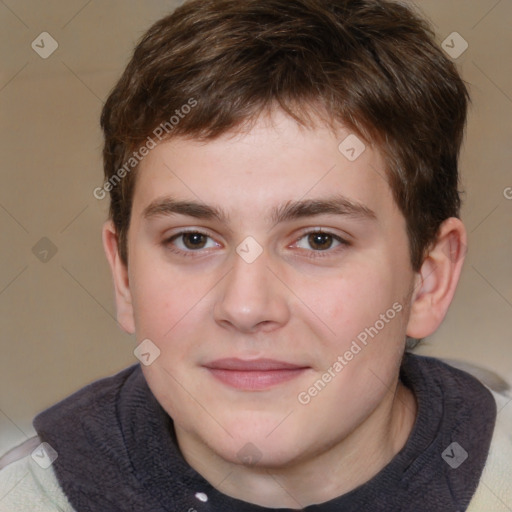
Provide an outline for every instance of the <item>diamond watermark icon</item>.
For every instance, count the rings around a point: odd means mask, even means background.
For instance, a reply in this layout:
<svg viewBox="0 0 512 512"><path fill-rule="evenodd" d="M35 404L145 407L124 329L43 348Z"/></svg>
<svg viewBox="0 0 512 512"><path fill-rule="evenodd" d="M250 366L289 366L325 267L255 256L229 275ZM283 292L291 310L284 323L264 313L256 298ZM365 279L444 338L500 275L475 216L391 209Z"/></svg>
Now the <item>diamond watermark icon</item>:
<svg viewBox="0 0 512 512"><path fill-rule="evenodd" d="M512 200L512 187L508 187L503 190L504 197L508 200Z"/></svg>
<svg viewBox="0 0 512 512"><path fill-rule="evenodd" d="M49 239L46 237L42 237L32 248L32 252L42 263L46 263L50 261L57 252L58 250L57 246Z"/></svg>
<svg viewBox="0 0 512 512"><path fill-rule="evenodd" d="M57 451L47 442L42 442L31 454L32 459L42 468L45 469L49 468L58 457Z"/></svg>
<svg viewBox="0 0 512 512"><path fill-rule="evenodd" d="M442 43L441 45L443 49L451 58L456 59L458 58L468 49L469 45L467 41L457 32L452 32Z"/></svg>
<svg viewBox="0 0 512 512"><path fill-rule="evenodd" d="M134 355L141 361L144 366L148 366L152 364L160 355L160 349L149 339L145 339L134 349Z"/></svg>
<svg viewBox="0 0 512 512"><path fill-rule="evenodd" d="M237 246L236 251L242 259L248 263L252 263L262 254L263 250L262 246L252 237L250 236L246 238Z"/></svg>
<svg viewBox="0 0 512 512"><path fill-rule="evenodd" d="M342 155L346 157L351 162L355 161L366 150L366 146L356 135L352 134L348 136L339 144L338 149Z"/></svg>
<svg viewBox="0 0 512 512"><path fill-rule="evenodd" d="M262 453L252 442L248 442L237 452L237 457L240 462L245 465L253 465L257 464L262 457Z"/></svg>
<svg viewBox="0 0 512 512"><path fill-rule="evenodd" d="M41 58L46 59L51 56L58 47L58 42L47 32L43 32L37 36L31 44L32 49L38 54Z"/></svg>
<svg viewBox="0 0 512 512"><path fill-rule="evenodd" d="M442 453L442 457L453 469L457 469L468 457L468 454L461 445L456 442L452 442Z"/></svg>

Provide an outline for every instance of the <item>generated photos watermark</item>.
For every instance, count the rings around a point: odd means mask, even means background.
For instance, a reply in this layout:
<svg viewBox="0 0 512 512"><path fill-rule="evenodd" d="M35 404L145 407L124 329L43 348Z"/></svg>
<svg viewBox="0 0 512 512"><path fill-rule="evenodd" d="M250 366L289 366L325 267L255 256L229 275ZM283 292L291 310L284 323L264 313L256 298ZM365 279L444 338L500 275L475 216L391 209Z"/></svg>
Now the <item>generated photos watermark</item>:
<svg viewBox="0 0 512 512"><path fill-rule="evenodd" d="M162 141L169 134L170 134L186 115L190 113L192 109L198 105L196 98L190 98L186 104L175 110L175 115L171 116L169 120L161 123L158 127L153 130L152 135L147 137L146 141L138 150L133 152L131 157L125 163L122 167L117 170L115 174L105 181L102 187L97 187L93 190L93 194L96 199L101 200L105 198L109 192L115 188L120 183L122 179L134 169L150 151L156 147L158 142Z"/></svg>
<svg viewBox="0 0 512 512"><path fill-rule="evenodd" d="M385 313L381 314L378 320L371 326L366 328L358 334L355 340L353 340L349 348L345 351L343 355L339 355L336 360L308 389L303 391L298 394L297 398L300 404L305 405L309 404L313 398L317 396L370 342L374 338L391 322L403 309L402 303L396 302Z"/></svg>

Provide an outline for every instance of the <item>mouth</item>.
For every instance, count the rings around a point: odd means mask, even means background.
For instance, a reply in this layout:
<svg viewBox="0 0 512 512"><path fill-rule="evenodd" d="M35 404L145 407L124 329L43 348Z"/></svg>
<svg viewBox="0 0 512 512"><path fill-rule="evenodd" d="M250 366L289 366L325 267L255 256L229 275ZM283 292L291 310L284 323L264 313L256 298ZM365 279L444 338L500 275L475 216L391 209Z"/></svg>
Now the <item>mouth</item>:
<svg viewBox="0 0 512 512"><path fill-rule="evenodd" d="M252 391L264 390L282 384L298 377L304 373L310 367L297 365L272 359L243 360L234 358L220 359L204 365L213 377L230 387L241 390Z"/></svg>

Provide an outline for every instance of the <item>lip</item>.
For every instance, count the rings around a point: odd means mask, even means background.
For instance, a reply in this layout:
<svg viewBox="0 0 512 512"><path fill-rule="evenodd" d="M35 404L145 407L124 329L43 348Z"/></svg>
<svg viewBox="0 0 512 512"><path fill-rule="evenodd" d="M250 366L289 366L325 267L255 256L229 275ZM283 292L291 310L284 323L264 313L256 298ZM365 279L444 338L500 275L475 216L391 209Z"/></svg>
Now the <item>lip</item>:
<svg viewBox="0 0 512 512"><path fill-rule="evenodd" d="M204 365L216 379L233 388L243 390L254 391L267 389L289 381L299 376L310 367L307 367L271 359L244 360L235 358L227 358L225 359L220 359Z"/></svg>

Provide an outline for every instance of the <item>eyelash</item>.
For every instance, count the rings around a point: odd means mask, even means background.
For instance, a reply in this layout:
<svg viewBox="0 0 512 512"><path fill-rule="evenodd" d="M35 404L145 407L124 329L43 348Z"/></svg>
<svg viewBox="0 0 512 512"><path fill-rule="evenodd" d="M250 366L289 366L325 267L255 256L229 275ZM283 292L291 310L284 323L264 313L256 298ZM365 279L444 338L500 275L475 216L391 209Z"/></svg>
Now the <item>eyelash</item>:
<svg viewBox="0 0 512 512"><path fill-rule="evenodd" d="M317 229L309 230L302 232L300 236L295 240L294 244L296 244L301 240L306 237L312 234L319 234L326 235L330 236L333 240L339 242L339 245L333 248L329 248L325 250L312 250L304 249L300 248L300 250L305 251L310 254L306 257L312 258L316 258L329 257L337 253L347 247L351 245L348 241L338 235L328 231L319 228Z"/></svg>
<svg viewBox="0 0 512 512"><path fill-rule="evenodd" d="M301 251L305 251L310 254L307 257L311 258L328 257L342 249L351 245L348 241L333 233L320 229L315 229L313 230L305 231L295 240L294 244L296 244L305 237L311 234L319 234L328 235L340 244L333 249L319 250L311 250L299 248ZM205 251L200 249L196 250L186 250L176 249L172 242L186 234L196 234L205 236L208 238L213 239L210 235L198 230L185 230L175 234L163 241L163 245L170 251L183 257L198 257L198 253Z"/></svg>

